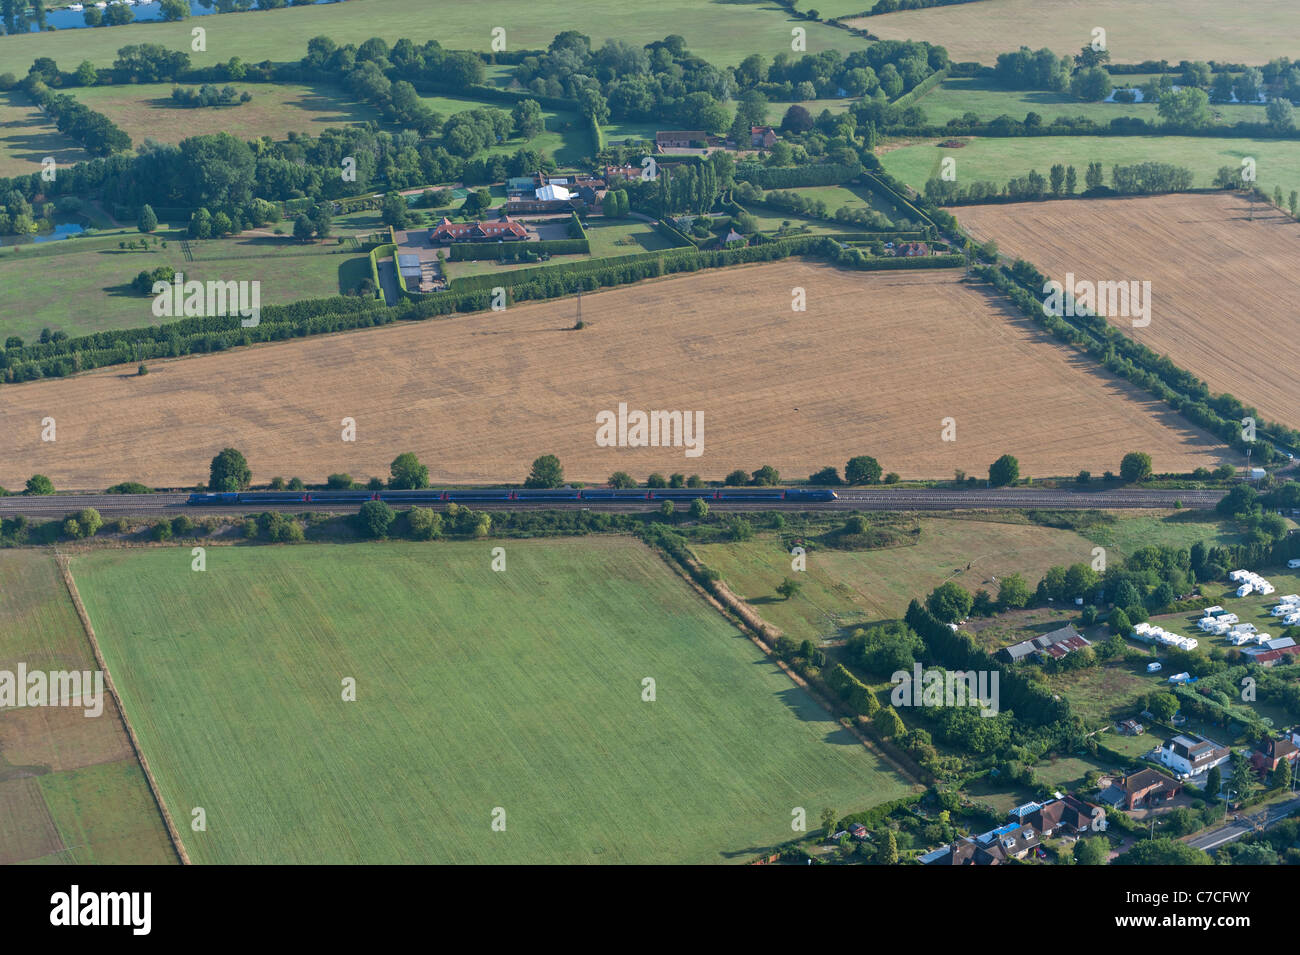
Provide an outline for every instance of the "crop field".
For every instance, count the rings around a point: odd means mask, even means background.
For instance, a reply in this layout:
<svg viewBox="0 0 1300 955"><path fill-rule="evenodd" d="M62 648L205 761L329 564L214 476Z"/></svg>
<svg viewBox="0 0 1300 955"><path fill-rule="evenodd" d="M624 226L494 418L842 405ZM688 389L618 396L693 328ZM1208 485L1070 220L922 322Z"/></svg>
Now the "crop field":
<svg viewBox="0 0 1300 955"><path fill-rule="evenodd" d="M52 156L60 167L91 159L76 140L61 133L20 90L0 92L0 178L40 172L43 158Z"/></svg>
<svg viewBox="0 0 1300 955"><path fill-rule="evenodd" d="M910 789L675 576L657 555L628 538L506 543L507 570L495 574L482 542L210 550L206 574L193 574L186 549L98 553L73 562L80 592L170 810L187 818L192 805L206 808L208 831L184 833L187 851L199 863L703 863L739 860L790 837L790 806L860 809L904 795ZM357 701L342 702L341 679L356 678ZM654 678L656 700L642 702L642 679ZM494 808L505 809L506 831L491 829Z"/></svg>
<svg viewBox="0 0 1300 955"><path fill-rule="evenodd" d="M122 862L163 864L177 861L113 702L105 688L103 713L96 717L85 717L83 708L62 706L20 707L0 710L0 864L20 862L88 864ZM30 671L96 670L93 655L51 553L37 550L0 551L0 670L15 673L20 662Z"/></svg>
<svg viewBox="0 0 1300 955"><path fill-rule="evenodd" d="M305 298L327 297L351 289L370 272L367 257L340 249L334 239L301 244L287 236L257 235L190 241L194 261L186 261L179 232L158 234L169 243L165 249L152 242L148 251L120 249L120 242L138 240L138 235L93 236L0 249L0 287L5 288L6 306L0 317L0 335L17 335L30 343L46 327L76 336L114 328L148 327L161 321L152 314L152 296L137 294L129 285L138 272L169 264L188 279L260 281L261 304L282 304ZM52 294L51 276L57 276L57 294Z"/></svg>
<svg viewBox="0 0 1300 955"><path fill-rule="evenodd" d="M1005 114L1021 122L1027 113L1036 112L1048 126L1058 117L1081 117L1102 123L1121 117L1135 117L1150 122L1159 122L1156 103L1081 102L1065 92L1006 89L989 80L971 77L952 77L910 104L922 109L929 124L942 125L971 111L987 122ZM1216 122L1228 124L1239 122L1265 122L1265 107L1245 104L1216 105L1211 108ZM1140 86L1146 79L1142 77L1116 76L1111 79L1115 86Z"/></svg>
<svg viewBox="0 0 1300 955"><path fill-rule="evenodd" d="M834 638L872 621L901 618L911 599L920 598L950 578L973 593L982 587L995 595L999 586L991 580L1019 571L1032 588L1051 565L1066 565L1090 559L1091 543L1074 532L1033 525L962 520L922 519L916 544L870 550L839 550L823 548L808 552L806 572L798 575L804 589L787 601L776 595L775 587L791 574L789 551L777 537L757 535L752 541L696 545L692 548L706 565L719 572L732 591L753 605L760 615L795 639Z"/></svg>
<svg viewBox="0 0 1300 955"><path fill-rule="evenodd" d="M1300 426L1300 336L1292 304L1300 295L1300 279L1293 266L1300 254L1300 223L1260 204L1253 222L1249 218L1249 202L1232 194L1166 196L965 207L955 210L963 224L981 238L996 238L1002 254L1026 258L1059 282L1067 271L1092 280L1131 279L1151 281L1151 325L1136 330L1122 318L1116 324L1137 339L1205 380L1214 392L1228 392L1255 406L1266 418Z"/></svg>
<svg viewBox="0 0 1300 955"><path fill-rule="evenodd" d="M1136 63L1148 60L1213 60L1260 65L1277 56L1292 55L1291 39L1300 34L1300 8L1288 0L1260 0L1233 17L1222 17L1222 7L1210 0L1153 0L1138 4L1125 0L985 0L973 3L846 20L848 25L867 30L881 39L923 39L946 47L952 62L976 61L992 66L998 54L1026 45L1036 49L1047 46L1059 55L1074 54L1091 40L1094 26L1106 29L1106 43L1115 63Z"/></svg>
<svg viewBox="0 0 1300 955"><path fill-rule="evenodd" d="M682 35L693 52L720 65L737 64L748 54L762 51L769 60L779 52L790 52L792 26L805 27L808 51L862 49L868 43L842 30L821 23L791 20L787 11L767 0L737 3L706 0L664 0L649 11L615 0L593 0L582 5L580 18L558 16L553 5L523 0L483 0L473 3L431 3L427 0L351 0L345 3L204 16L200 22L207 32L207 51L190 54L196 67L226 61L234 50L247 62L297 60L305 54L309 38L326 34L340 44L359 43L377 35L392 43L404 36L419 43L436 38L444 48L490 51L494 25L506 29L507 50L545 49L556 34L567 29L579 29L598 45L609 37L640 45L674 34ZM139 43L159 43L171 49L190 49L192 24L159 22L95 29L70 29L38 34L0 37L0 71L24 76L35 57L48 56L71 67L85 58L98 66L110 66L120 46Z"/></svg>
<svg viewBox="0 0 1300 955"><path fill-rule="evenodd" d="M939 148L936 140L914 142L884 151L880 157L886 171L917 189L923 189L927 180L939 175L941 161L946 155L956 159L957 182L990 181L1002 186L1012 177L1020 177L1035 169L1046 178L1053 164L1075 165L1081 192L1088 162L1101 162L1109 186L1112 166L1161 161L1190 169L1195 187L1211 187L1216 171L1225 165L1239 171L1244 157L1256 159L1259 186L1270 194L1277 185L1286 193L1300 187L1300 151L1290 141L1235 138L1136 136L1053 136L1049 137L972 138L963 149Z"/></svg>
<svg viewBox="0 0 1300 955"><path fill-rule="evenodd" d="M317 480L332 472L385 476L396 453L411 450L427 463L434 482L522 481L530 461L543 452L559 454L570 480L603 481L612 471L697 473L709 478L767 463L797 478L865 452L904 477L950 477L957 468L979 475L1004 452L1017 454L1022 476L1067 475L1116 467L1123 454L1138 447L1151 454L1157 471L1221 464L1229 450L1158 402L1046 337L1032 322L1009 313L988 289L964 281L959 270L858 273L816 264L785 261L674 277L583 296L584 330L574 331L575 301L517 304L502 314L482 313L150 363L150 375L141 378L110 367L71 379L4 386L4 402L15 421L57 417L59 441L41 442L36 428L0 432L0 486L20 486L33 470L49 475L58 488L101 488L123 479L118 454L129 448L132 478L154 486L188 487L206 479L210 456L234 441L247 455L257 482L281 473ZM595 442L597 413L627 408L699 411L704 416L703 455L687 458L687 447L601 448ZM339 421L348 415L358 422L357 442L339 442ZM808 311L791 313L793 288L806 290ZM940 440L948 417L955 419L957 441Z"/></svg>
<svg viewBox="0 0 1300 955"><path fill-rule="evenodd" d="M251 101L237 106L190 108L175 106L170 96L175 83L109 85L70 90L77 100L108 117L130 135L137 149L147 139L173 144L190 136L226 132L244 141L268 136L276 140L284 140L289 132L316 134L327 127L352 125L379 119L374 110L356 102L342 90L298 84L247 83L237 80L229 84L252 95ZM181 84L187 89L194 84Z"/></svg>

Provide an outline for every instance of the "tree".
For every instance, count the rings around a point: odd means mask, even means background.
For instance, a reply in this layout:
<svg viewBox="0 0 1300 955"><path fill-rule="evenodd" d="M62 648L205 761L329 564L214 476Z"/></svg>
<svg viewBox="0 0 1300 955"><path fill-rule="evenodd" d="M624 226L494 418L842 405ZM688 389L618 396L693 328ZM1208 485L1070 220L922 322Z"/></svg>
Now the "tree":
<svg viewBox="0 0 1300 955"><path fill-rule="evenodd" d="M49 495L54 493L55 489L51 481L47 476L39 474L35 474L25 482L25 493L29 495Z"/></svg>
<svg viewBox="0 0 1300 955"><path fill-rule="evenodd" d="M533 138L545 130L545 123L540 105L535 100L525 99L516 102L512 110L512 116L515 130L521 138L528 140Z"/></svg>
<svg viewBox="0 0 1300 955"><path fill-rule="evenodd" d="M821 814L821 828L824 834L825 838L829 839L833 835L836 819L836 814L834 810L830 808L824 808Z"/></svg>
<svg viewBox="0 0 1300 955"><path fill-rule="evenodd" d="M1234 751L1231 755L1232 772L1230 786L1234 792L1238 803L1243 803L1255 794L1261 787L1254 768L1249 759L1244 753Z"/></svg>
<svg viewBox="0 0 1300 955"><path fill-rule="evenodd" d="M1108 840L1100 835L1078 839L1073 849L1073 855L1076 862L1081 865L1106 865L1109 857L1110 845Z"/></svg>
<svg viewBox="0 0 1300 955"><path fill-rule="evenodd" d="M786 600L788 600L800 592L802 585L798 582L786 576L776 588L776 593Z"/></svg>
<svg viewBox="0 0 1300 955"><path fill-rule="evenodd" d="M408 512L408 524L410 525L412 537L418 540L431 540L440 536L442 529L442 516L431 508L415 506Z"/></svg>
<svg viewBox="0 0 1300 955"><path fill-rule="evenodd" d="M1019 478L1018 460L1009 454L1004 454L989 467L989 480L991 485L995 487L1007 486L1015 483Z"/></svg>
<svg viewBox="0 0 1300 955"><path fill-rule="evenodd" d="M557 456L549 454L538 457L533 463L529 474L525 482L525 488L541 488L545 489L561 487L564 483L564 477L562 465Z"/></svg>
<svg viewBox="0 0 1300 955"><path fill-rule="evenodd" d="M1096 102L1104 99L1111 93L1112 85L1107 70L1095 66L1078 70L1070 80L1070 94L1076 98L1088 102Z"/></svg>
<svg viewBox="0 0 1300 955"><path fill-rule="evenodd" d="M736 469L726 475L724 479L724 486L743 486L748 482L749 476L744 470Z"/></svg>
<svg viewBox="0 0 1300 955"><path fill-rule="evenodd" d="M872 718L872 724L876 733L883 738L888 739L896 737L905 731L904 724L894 708L888 704L876 711Z"/></svg>
<svg viewBox="0 0 1300 955"><path fill-rule="evenodd" d="M1086 189L1089 191L1101 188L1104 184L1104 171L1101 162L1090 162L1085 173L1085 181Z"/></svg>
<svg viewBox="0 0 1300 955"><path fill-rule="evenodd" d="M637 487L637 482L627 472L619 471L610 475L607 482L610 487L617 489L629 489Z"/></svg>
<svg viewBox="0 0 1300 955"><path fill-rule="evenodd" d="M382 538L386 536L389 528L396 516L394 511L386 502L373 500L364 502L357 517L362 532L371 538Z"/></svg>
<svg viewBox="0 0 1300 955"><path fill-rule="evenodd" d="M1288 759L1284 758L1279 761L1277 768L1273 772L1271 782L1272 788L1281 790L1290 788L1292 781L1292 768L1291 763Z"/></svg>
<svg viewBox="0 0 1300 955"><path fill-rule="evenodd" d="M407 228L409 217L409 208L404 197L395 192L386 195L381 206L381 221L399 231Z"/></svg>
<svg viewBox="0 0 1300 955"><path fill-rule="evenodd" d="M811 113L802 106L796 104L789 107L784 115L780 128L784 131L798 133L810 131L815 124Z"/></svg>
<svg viewBox="0 0 1300 955"><path fill-rule="evenodd" d="M158 228L158 219L152 207L148 204L144 204L141 208L138 218L137 225L138 231L142 233L152 233Z"/></svg>
<svg viewBox="0 0 1300 955"><path fill-rule="evenodd" d="M878 861L883 865L894 865L898 864L899 858L896 835L892 829L886 831L884 843L878 853Z"/></svg>
<svg viewBox="0 0 1300 955"><path fill-rule="evenodd" d="M1198 128L1207 125L1211 118L1208 105L1209 101L1208 95L1204 90L1191 87L1185 87L1179 90L1165 93L1160 97L1157 109L1158 115L1167 125L1189 128Z"/></svg>
<svg viewBox="0 0 1300 955"><path fill-rule="evenodd" d="M397 456L390 465L390 476L389 487L394 489L405 490L421 489L429 487L428 468L420 462L414 452L405 452Z"/></svg>
<svg viewBox="0 0 1300 955"><path fill-rule="evenodd" d="M1073 195L1077 187L1077 173L1074 165L1069 165L1066 170L1065 181L1065 191L1066 195Z"/></svg>
<svg viewBox="0 0 1300 955"><path fill-rule="evenodd" d="M344 473L337 473L327 476L326 488L347 490L352 488L353 480L350 474Z"/></svg>
<svg viewBox="0 0 1300 955"><path fill-rule="evenodd" d="M190 17L190 8L187 0L160 0L160 13L163 21L179 21Z"/></svg>
<svg viewBox="0 0 1300 955"><path fill-rule="evenodd" d="M780 481L779 473L776 469L769 465L763 465L752 473L752 479L751 483L758 486L774 486L779 485Z"/></svg>
<svg viewBox="0 0 1300 955"><path fill-rule="evenodd" d="M1019 572L1001 578L998 597L998 603L1002 608L1018 609L1027 606L1031 597L1031 592L1026 582Z"/></svg>
<svg viewBox="0 0 1300 955"><path fill-rule="evenodd" d="M938 619L946 623L954 623L963 619L969 614L973 603L972 595L958 584L949 581L936 588L927 598L927 609Z"/></svg>
<svg viewBox="0 0 1300 955"><path fill-rule="evenodd" d="M838 469L833 466L828 466L821 469L809 477L809 483L814 485L825 486L833 486L842 484L839 474Z"/></svg>
<svg viewBox="0 0 1300 955"><path fill-rule="evenodd" d="M1222 778L1221 771L1217 765L1208 771L1204 788L1204 792L1211 801L1218 799L1222 785Z"/></svg>
<svg viewBox="0 0 1300 955"><path fill-rule="evenodd" d="M1146 840L1137 843L1126 852L1121 854L1114 860L1113 865L1209 865L1213 862L1208 854L1177 839L1165 837Z"/></svg>
<svg viewBox="0 0 1300 955"><path fill-rule="evenodd" d="M875 458L863 455L851 458L846 464L844 470L846 483L853 485L870 484L879 483L883 469Z"/></svg>
<svg viewBox="0 0 1300 955"><path fill-rule="evenodd" d="M1064 187L1065 177L1065 169L1063 164L1056 164L1051 167L1049 177L1050 187L1051 191L1054 196L1060 196Z"/></svg>
<svg viewBox="0 0 1300 955"><path fill-rule="evenodd" d="M251 482L251 471L243 454L236 449L227 448L215 455L210 464L210 474L208 489L215 492L229 492L246 490Z"/></svg>
<svg viewBox="0 0 1300 955"><path fill-rule="evenodd" d="M1178 698L1172 694L1163 692L1154 694L1147 699L1146 710L1150 712L1157 721L1164 723L1168 723L1178 711L1180 706Z"/></svg>
<svg viewBox="0 0 1300 955"><path fill-rule="evenodd" d="M709 507L707 502L701 498L697 498L692 501L688 511L691 518L695 520L703 520L709 514Z"/></svg>
<svg viewBox="0 0 1300 955"><path fill-rule="evenodd" d="M1295 128L1294 109L1290 101L1280 98L1270 100L1266 108L1266 114L1269 124L1279 131L1288 131Z"/></svg>
<svg viewBox="0 0 1300 955"><path fill-rule="evenodd" d="M306 214L300 213L295 217L293 229L293 237L298 240L303 241L307 241L311 239L314 233L314 227L310 219Z"/></svg>
<svg viewBox="0 0 1300 955"><path fill-rule="evenodd" d="M1125 610L1119 607L1115 607L1109 616L1107 623L1112 633L1117 635L1124 636L1128 635L1132 630L1132 625Z"/></svg>
<svg viewBox="0 0 1300 955"><path fill-rule="evenodd" d="M1150 478L1152 474L1152 462L1150 456L1143 452L1129 452L1122 459L1119 472L1122 480L1132 483L1144 481Z"/></svg>
<svg viewBox="0 0 1300 955"><path fill-rule="evenodd" d="M75 80L78 85L87 87L95 85L98 81L98 70L89 60L85 60L78 67L75 73Z"/></svg>

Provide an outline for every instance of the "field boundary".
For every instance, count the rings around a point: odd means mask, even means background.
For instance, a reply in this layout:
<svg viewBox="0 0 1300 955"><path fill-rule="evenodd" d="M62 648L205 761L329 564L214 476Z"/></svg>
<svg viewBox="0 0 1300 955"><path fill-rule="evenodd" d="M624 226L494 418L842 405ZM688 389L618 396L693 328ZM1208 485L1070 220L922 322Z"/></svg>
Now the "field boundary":
<svg viewBox="0 0 1300 955"><path fill-rule="evenodd" d="M160 789L129 719L97 641L92 624L80 596L70 570L70 557L56 553L56 561L97 663L104 676L105 682L117 708L127 735L138 762L143 771L156 805L161 815L174 850L183 865L192 865L191 861L180 838L179 833L161 795Z"/></svg>

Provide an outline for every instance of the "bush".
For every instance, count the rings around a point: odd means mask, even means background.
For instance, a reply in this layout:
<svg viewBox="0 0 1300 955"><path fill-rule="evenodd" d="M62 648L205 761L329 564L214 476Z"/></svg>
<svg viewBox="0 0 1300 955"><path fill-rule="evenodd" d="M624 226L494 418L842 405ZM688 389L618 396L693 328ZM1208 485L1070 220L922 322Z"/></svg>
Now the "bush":
<svg viewBox="0 0 1300 955"><path fill-rule="evenodd" d="M432 540L442 535L442 516L433 509L415 506L410 509L407 516L412 538L418 540Z"/></svg>
<svg viewBox="0 0 1300 955"><path fill-rule="evenodd" d="M396 515L392 508L384 501L366 501L362 506L357 516L358 523L363 534L373 538L385 538Z"/></svg>
<svg viewBox="0 0 1300 955"><path fill-rule="evenodd" d="M171 525L168 521L159 520L152 525L150 531L150 536L153 540L158 542L170 540L173 534Z"/></svg>
<svg viewBox="0 0 1300 955"><path fill-rule="evenodd" d="M151 493L151 489L138 482L127 481L112 486L106 489L106 493L113 494L144 494Z"/></svg>
<svg viewBox="0 0 1300 955"><path fill-rule="evenodd" d="M171 525L172 534L178 537L191 536L194 532L195 523L186 515L179 515L172 520Z"/></svg>
<svg viewBox="0 0 1300 955"><path fill-rule="evenodd" d="M330 474L327 478L327 487L331 489L351 489L353 483L352 478L349 474L345 473Z"/></svg>
<svg viewBox="0 0 1300 955"><path fill-rule="evenodd" d="M50 495L55 493L55 489L51 481L47 476L39 474L35 474L26 481L25 488L25 493L29 495Z"/></svg>

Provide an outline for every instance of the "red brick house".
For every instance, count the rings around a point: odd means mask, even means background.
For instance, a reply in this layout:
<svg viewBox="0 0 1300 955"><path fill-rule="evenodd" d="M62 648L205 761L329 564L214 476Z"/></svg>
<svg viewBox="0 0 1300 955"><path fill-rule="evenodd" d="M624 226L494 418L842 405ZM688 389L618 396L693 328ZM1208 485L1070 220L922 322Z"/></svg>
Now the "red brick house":
<svg viewBox="0 0 1300 955"><path fill-rule="evenodd" d="M1283 760L1289 762L1294 770L1300 757L1300 748L1288 738L1279 739L1267 738L1252 752L1250 759L1255 770L1262 775L1274 772Z"/></svg>
<svg viewBox="0 0 1300 955"><path fill-rule="evenodd" d="M751 145L755 148L769 149L777 142L779 138L772 126L752 126L750 131L751 137Z"/></svg>
<svg viewBox="0 0 1300 955"><path fill-rule="evenodd" d="M454 223L449 219L444 217L441 221L429 234L431 244L450 244L456 242L485 242L502 240L507 241L524 240L528 238L527 229L520 223L508 217L494 221L480 221L468 223Z"/></svg>
<svg viewBox="0 0 1300 955"><path fill-rule="evenodd" d="M1154 769L1148 768L1132 773L1112 783L1099 797L1103 802L1131 811L1136 809L1152 807L1171 800L1183 789L1180 782Z"/></svg>

